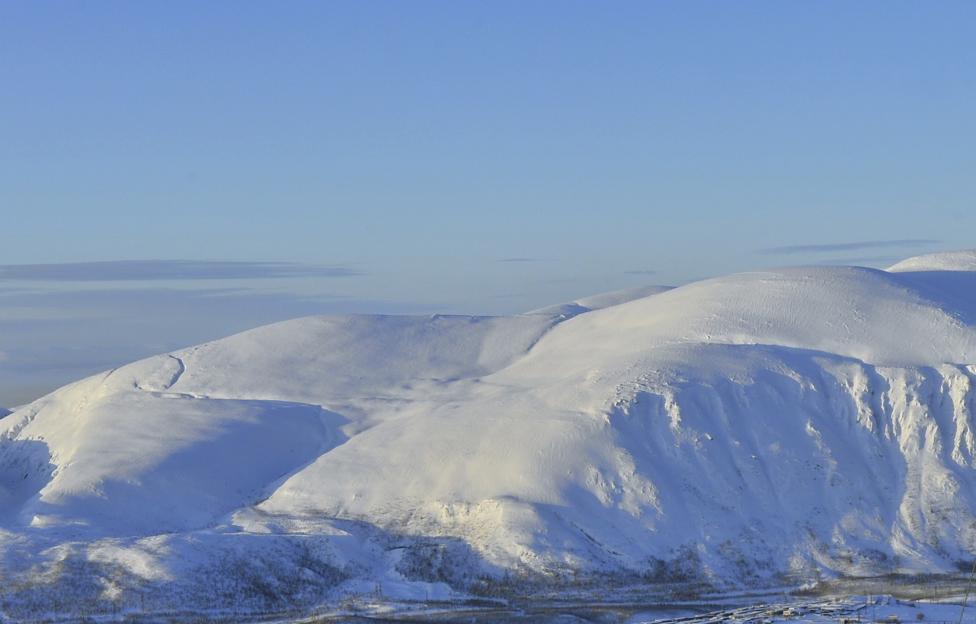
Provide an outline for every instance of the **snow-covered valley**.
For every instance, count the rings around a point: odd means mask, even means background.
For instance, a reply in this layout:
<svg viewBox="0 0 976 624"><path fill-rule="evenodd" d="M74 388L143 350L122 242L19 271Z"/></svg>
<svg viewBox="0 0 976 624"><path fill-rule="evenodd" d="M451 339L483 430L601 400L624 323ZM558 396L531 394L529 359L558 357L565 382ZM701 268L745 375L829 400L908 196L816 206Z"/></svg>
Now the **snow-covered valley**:
<svg viewBox="0 0 976 624"><path fill-rule="evenodd" d="M177 352L163 354L76 382L0 418L0 612L12 619L156 612L300 614L339 609L350 601L441 601L549 596L586 598L621 591L679 595L799 586L846 577L954 574L972 564L976 548L976 251L909 258L886 271L854 267L800 267L719 277L671 289L656 287L598 296L511 317L399 316L310 317L271 325Z"/></svg>

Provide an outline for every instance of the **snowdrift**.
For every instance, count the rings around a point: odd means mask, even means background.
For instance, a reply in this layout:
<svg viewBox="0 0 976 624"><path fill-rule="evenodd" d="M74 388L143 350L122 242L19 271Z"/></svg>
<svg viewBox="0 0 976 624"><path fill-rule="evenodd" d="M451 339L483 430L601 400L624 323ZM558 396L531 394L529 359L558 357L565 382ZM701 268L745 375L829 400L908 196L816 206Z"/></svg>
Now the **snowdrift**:
<svg viewBox="0 0 976 624"><path fill-rule="evenodd" d="M954 252L905 260L886 271L852 267L804 267L733 275L669 289L654 287L595 297L512 317L313 317L281 323L133 364L72 384L0 419L0 602L9 614L198 610L301 612L359 597L426 600L547 590L562 595L617 586L724 588L798 584L837 576L952 573L976 554L976 252Z"/></svg>

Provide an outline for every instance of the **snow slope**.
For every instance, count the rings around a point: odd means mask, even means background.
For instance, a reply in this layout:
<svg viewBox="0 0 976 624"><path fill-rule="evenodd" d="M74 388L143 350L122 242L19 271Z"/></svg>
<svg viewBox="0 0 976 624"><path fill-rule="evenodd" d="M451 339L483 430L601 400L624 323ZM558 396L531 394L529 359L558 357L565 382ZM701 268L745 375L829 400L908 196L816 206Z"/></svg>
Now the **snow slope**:
<svg viewBox="0 0 976 624"><path fill-rule="evenodd" d="M890 272L951 271L976 271L976 250L961 250L957 251L935 253L906 259L888 268Z"/></svg>
<svg viewBox="0 0 976 624"><path fill-rule="evenodd" d="M717 587L797 583L826 576L953 572L976 551L976 430L976 274L973 251L908 259L887 271L848 267L804 267L733 275L680 286L615 293L512 317L315 317L275 324L179 352L157 356L69 385L0 420L0 604L19 613L137 608L170 609L189 604L201 609L306 610L356 594L425 598L485 592L526 592L546 585L573 592L597 577L604 583L680 583ZM56 596L75 596L61 608Z"/></svg>
<svg viewBox="0 0 976 624"><path fill-rule="evenodd" d="M628 302L638 298L642 298L670 290L670 286L649 285L645 286L609 292L582 298L571 302L545 307L528 314L556 314L568 317Z"/></svg>

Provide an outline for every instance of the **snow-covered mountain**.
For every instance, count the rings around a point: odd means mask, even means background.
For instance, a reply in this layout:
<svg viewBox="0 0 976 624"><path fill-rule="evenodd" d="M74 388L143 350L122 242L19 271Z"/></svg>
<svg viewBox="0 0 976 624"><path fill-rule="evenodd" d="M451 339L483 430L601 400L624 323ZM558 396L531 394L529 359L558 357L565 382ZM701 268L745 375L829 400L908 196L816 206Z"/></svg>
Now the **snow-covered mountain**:
<svg viewBox="0 0 976 624"><path fill-rule="evenodd" d="M681 286L623 291L511 317L311 317L270 325L200 346L147 359L69 385L0 420L0 604L11 613L181 609L303 610L362 594L424 599L484 593L578 590L600 578L600 589L634 583L727 587L797 583L830 576L953 572L976 551L976 251L914 257L884 271L857 267L804 267L732 275Z"/></svg>

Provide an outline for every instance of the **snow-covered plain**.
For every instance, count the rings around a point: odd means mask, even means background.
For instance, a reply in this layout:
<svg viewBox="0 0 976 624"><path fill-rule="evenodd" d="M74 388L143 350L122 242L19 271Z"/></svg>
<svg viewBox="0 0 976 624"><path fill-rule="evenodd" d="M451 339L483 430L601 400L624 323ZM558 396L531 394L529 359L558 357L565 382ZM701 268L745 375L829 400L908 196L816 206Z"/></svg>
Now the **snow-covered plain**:
<svg viewBox="0 0 976 624"><path fill-rule="evenodd" d="M0 418L0 612L13 619L139 612L326 614L355 604L530 596L569 597L700 592L795 586L841 577L954 574L976 557L976 251L909 258L886 271L853 267L802 267L732 275L671 288L652 287L594 297L511 317L397 316L310 317L271 325L178 352L156 356L74 383Z"/></svg>

